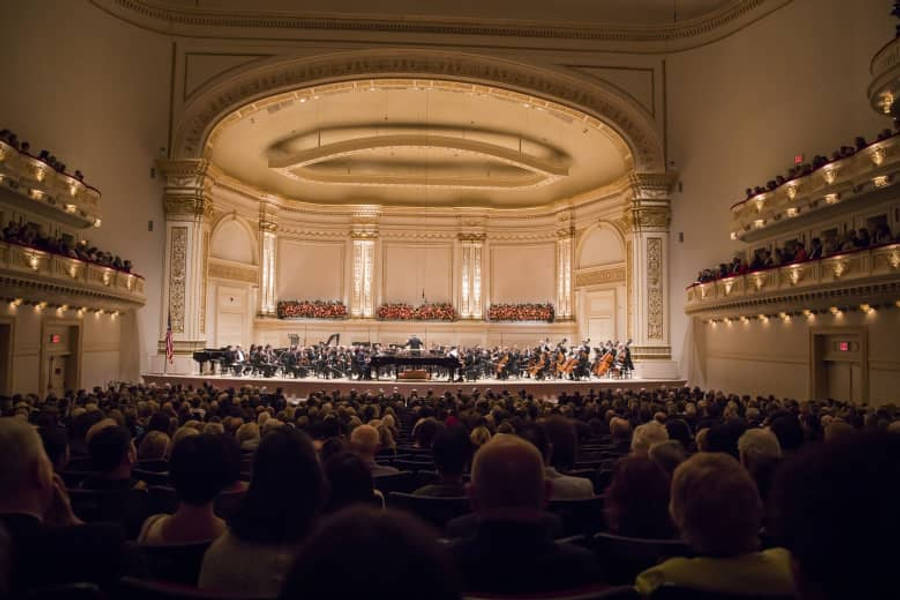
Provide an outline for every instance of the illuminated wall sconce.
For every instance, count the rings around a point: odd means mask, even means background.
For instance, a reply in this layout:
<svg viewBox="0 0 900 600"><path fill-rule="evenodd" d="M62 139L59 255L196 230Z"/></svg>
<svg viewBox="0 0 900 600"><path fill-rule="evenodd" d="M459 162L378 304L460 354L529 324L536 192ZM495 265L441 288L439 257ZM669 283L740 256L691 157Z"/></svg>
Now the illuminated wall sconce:
<svg viewBox="0 0 900 600"><path fill-rule="evenodd" d="M755 205L757 212L762 212L763 209L765 204L765 198L764 196L760 196L755 199Z"/></svg>
<svg viewBox="0 0 900 600"><path fill-rule="evenodd" d="M32 254L28 258L28 262L30 267L34 270L38 270L39 266L39 259L37 255Z"/></svg>
<svg viewBox="0 0 900 600"><path fill-rule="evenodd" d="M93 224L93 226L98 228L101 226L102 222L100 218L95 218Z"/></svg>
<svg viewBox="0 0 900 600"><path fill-rule="evenodd" d="M783 321L788 322L791 320L791 315L785 312L781 312L780 311L779 316Z"/></svg>
<svg viewBox="0 0 900 600"><path fill-rule="evenodd" d="M836 204L839 200L839 194L835 193L830 193L825 195L825 200L826 204L831 205Z"/></svg>
<svg viewBox="0 0 900 600"><path fill-rule="evenodd" d="M79 307L77 310L77 316L79 317L83 317L85 313L86 310L85 307Z"/></svg>
<svg viewBox="0 0 900 600"><path fill-rule="evenodd" d="M111 312L110 315L111 319L115 320L119 315L120 314L118 310Z"/></svg>
<svg viewBox="0 0 900 600"><path fill-rule="evenodd" d="M738 237L736 232L731 232L730 235L730 239L734 241L737 240L737 236Z"/></svg>
<svg viewBox="0 0 900 600"><path fill-rule="evenodd" d="M104 313L104 310L102 309L97 309L95 313L95 318L99 319Z"/></svg>
<svg viewBox="0 0 900 600"><path fill-rule="evenodd" d="M891 267L895 269L900 267L900 252L895 251L891 253L889 260Z"/></svg>
<svg viewBox="0 0 900 600"><path fill-rule="evenodd" d="M34 188L29 189L29 194L33 199L37 200L41 200L44 196L44 192L41 190Z"/></svg>
<svg viewBox="0 0 900 600"><path fill-rule="evenodd" d="M749 322L749 318L745 316L743 316L742 315L741 320L744 324L748 324Z"/></svg>
<svg viewBox="0 0 900 600"><path fill-rule="evenodd" d="M38 182L43 182L46 177L46 171L44 168L38 167L35 170L35 177Z"/></svg>
<svg viewBox="0 0 900 600"><path fill-rule="evenodd" d="M77 277L77 266L73 264L74 265L70 265L69 270L69 274L73 279Z"/></svg>
<svg viewBox="0 0 900 600"><path fill-rule="evenodd" d="M836 179L837 172L837 168L826 168L823 172L823 176L827 184L833 184Z"/></svg>
<svg viewBox="0 0 900 600"><path fill-rule="evenodd" d="M731 326L732 324L732 320L729 318L724 318L723 321L726 325ZM900 301L898 301L898 306L900 306Z"/></svg>
<svg viewBox="0 0 900 600"><path fill-rule="evenodd" d="M77 194L78 192L78 188L77 184L73 183L69 185L69 192L70 196L74 198Z"/></svg>
<svg viewBox="0 0 900 600"><path fill-rule="evenodd" d="M110 283L111 277L111 273L108 269L103 272L102 278L103 284L108 286Z"/></svg>
<svg viewBox="0 0 900 600"><path fill-rule="evenodd" d="M713 328L717 327L717 322L715 319L711 319L710 321L709 319L709 323Z"/></svg>
<svg viewBox="0 0 900 600"><path fill-rule="evenodd" d="M815 318L815 313L809 309L805 309L801 312L809 319L811 319Z"/></svg>
<svg viewBox="0 0 900 600"><path fill-rule="evenodd" d="M797 208L795 207L791 207L787 209L786 213L787 217L792 218L798 216L799 212Z"/></svg>
<svg viewBox="0 0 900 600"><path fill-rule="evenodd" d="M45 308L47 304L46 302L43 301L38 303L34 306L35 312L40 312Z"/></svg>
<svg viewBox="0 0 900 600"><path fill-rule="evenodd" d="M69 203L65 205L65 210L66 212L71 214L76 212L77 208L75 204L73 204Z"/></svg>
<svg viewBox="0 0 900 600"><path fill-rule="evenodd" d="M796 198L797 194L797 185L788 185L786 189L787 189L787 193L788 197L792 200Z"/></svg>
<svg viewBox="0 0 900 600"><path fill-rule="evenodd" d="M801 277L801 272L800 268L793 268L790 272L789 277L792 284L795 285L798 283Z"/></svg>
<svg viewBox="0 0 900 600"><path fill-rule="evenodd" d="M769 319L767 315L763 314L759 314L761 315L758 315L759 320L763 322L768 322Z"/></svg>
<svg viewBox="0 0 900 600"><path fill-rule="evenodd" d="M889 115L891 112L891 108L893 104L894 100L893 94L890 92L884 92L881 97L880 107L885 115Z"/></svg>
<svg viewBox="0 0 900 600"><path fill-rule="evenodd" d="M866 303L862 303L859 307L861 311L867 314L873 313L875 310L870 304Z"/></svg>
<svg viewBox="0 0 900 600"><path fill-rule="evenodd" d="M877 147L872 150L871 157L873 162L876 166L880 166L884 161L885 157L885 153L883 147Z"/></svg>
<svg viewBox="0 0 900 600"><path fill-rule="evenodd" d="M57 308L57 311L58 315L62 315L69 309L68 305L64 304Z"/></svg>
<svg viewBox="0 0 900 600"><path fill-rule="evenodd" d="M885 187L889 184L889 177L886 175L882 175L873 178L873 183L876 188L880 188Z"/></svg>
<svg viewBox="0 0 900 600"><path fill-rule="evenodd" d="M832 315L837 316L842 314L842 311L837 306L833 306L829 308L829 311Z"/></svg>
<svg viewBox="0 0 900 600"><path fill-rule="evenodd" d="M760 228L764 227L765 223L765 219L756 219L753 224L755 228L759 229Z"/></svg>

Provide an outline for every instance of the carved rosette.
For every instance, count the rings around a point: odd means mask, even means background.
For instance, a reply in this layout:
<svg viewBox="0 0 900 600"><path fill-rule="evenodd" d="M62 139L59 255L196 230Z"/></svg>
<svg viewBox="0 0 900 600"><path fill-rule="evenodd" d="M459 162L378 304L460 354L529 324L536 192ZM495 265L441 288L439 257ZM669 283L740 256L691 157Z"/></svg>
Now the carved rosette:
<svg viewBox="0 0 900 600"><path fill-rule="evenodd" d="M652 237L647 240L647 281L648 303L648 327L647 334L649 339L664 339L663 328L663 275L662 238Z"/></svg>
<svg viewBox="0 0 900 600"><path fill-rule="evenodd" d="M172 332L177 333L183 333L185 328L185 297L187 270L187 252L188 228L184 226L176 226L171 228L171 246L169 272L169 314L171 318Z"/></svg>

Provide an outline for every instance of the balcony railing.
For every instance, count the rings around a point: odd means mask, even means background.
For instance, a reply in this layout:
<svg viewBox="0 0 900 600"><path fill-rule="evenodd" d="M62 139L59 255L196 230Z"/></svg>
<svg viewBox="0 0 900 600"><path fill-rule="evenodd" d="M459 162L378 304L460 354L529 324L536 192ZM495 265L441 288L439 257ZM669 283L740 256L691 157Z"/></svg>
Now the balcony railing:
<svg viewBox="0 0 900 600"><path fill-rule="evenodd" d="M896 287L900 290L900 243L887 245L838 254L821 259L790 264L719 279L704 283L695 283L687 288L687 299L686 312L690 314L703 311L736 308L746 305L760 305L798 301L807 302L821 292L822 300L831 303L842 295L863 294L877 295ZM890 289L875 284L892 283ZM864 291L860 286L873 283Z"/></svg>
<svg viewBox="0 0 900 600"><path fill-rule="evenodd" d="M0 189L8 190L29 203L31 208L55 213L56 217L70 222L79 227L100 226L100 192L82 181L65 173L58 172L40 159L18 150L4 141L0 141Z"/></svg>
<svg viewBox="0 0 900 600"><path fill-rule="evenodd" d="M24 296L32 295L41 300L54 296L66 296L75 305L102 307L110 303L139 306L146 302L144 294L144 279L139 275L96 264L11 243L0 242L0 278L3 282L1 294L7 294L5 299L12 300Z"/></svg>

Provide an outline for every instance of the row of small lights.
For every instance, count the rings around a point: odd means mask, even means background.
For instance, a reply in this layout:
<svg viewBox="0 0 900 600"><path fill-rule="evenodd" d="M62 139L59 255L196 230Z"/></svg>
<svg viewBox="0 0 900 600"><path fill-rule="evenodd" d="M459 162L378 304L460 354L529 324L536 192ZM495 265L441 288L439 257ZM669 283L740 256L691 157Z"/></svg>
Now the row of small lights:
<svg viewBox="0 0 900 600"><path fill-rule="evenodd" d="M66 304L59 305L55 304L49 304L44 301L26 301L21 298L16 298L9 301L9 310L14 311L19 307L25 305L29 305L33 306L35 312L41 312L47 309L56 311L60 315L70 310L76 311L77 315L80 317L84 316L87 312L94 312L96 319L104 314L108 314L113 320L121 314L119 310L109 311L102 309L94 309L87 307L71 307Z"/></svg>
<svg viewBox="0 0 900 600"><path fill-rule="evenodd" d="M830 314L836 317L842 317L845 312L857 310L867 315L875 313L879 305L875 305L867 303L861 303L860 305L851 307L845 306L832 306L826 309L805 309L801 311L784 312L784 311L774 314L761 314L750 316L743 316L731 318L727 317L719 319L708 319L703 321L715 327L720 323L730 325L737 321L747 324L754 320L758 320L762 322L767 322L771 319L780 319L785 322L789 322L794 317L802 316L809 320L814 320L817 314ZM895 307L900 308L900 299L892 304L888 303L879 306L887 308Z"/></svg>
<svg viewBox="0 0 900 600"><path fill-rule="evenodd" d="M43 200L48 194L39 188L28 188L28 195L35 200ZM64 210L68 213L73 214L78 211L77 205L70 203L64 203ZM102 223L101 219L97 217L90 217L86 213L82 212L82 216L90 218L91 222L94 227L100 227ZM76 197L78 187L74 184L69 187L71 197ZM0 184L4 181L7 176L0 174ZM38 181L43 181L43 176L37 176ZM41 169L39 172L43 172Z"/></svg>

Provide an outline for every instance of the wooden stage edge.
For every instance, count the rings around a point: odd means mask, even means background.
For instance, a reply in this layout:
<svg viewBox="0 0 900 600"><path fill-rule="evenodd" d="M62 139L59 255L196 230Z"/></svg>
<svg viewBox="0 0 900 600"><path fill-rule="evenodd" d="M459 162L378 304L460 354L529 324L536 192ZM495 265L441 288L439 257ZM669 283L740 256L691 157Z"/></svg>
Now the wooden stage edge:
<svg viewBox="0 0 900 600"><path fill-rule="evenodd" d="M392 393L396 387L404 396L415 390L421 396L431 389L436 394L441 394L448 390L462 390L467 393L477 390L484 391L490 389L496 391L507 389L513 394L523 390L537 398L555 397L562 392L587 394L590 390L625 389L637 390L642 388L679 387L685 385L686 379L667 380L655 379L594 379L587 381L575 381L553 380L546 381L485 379L474 382L458 383L438 380L428 381L415 381L387 379L375 380L324 379L308 378L304 379L222 376L216 375L143 373L142 377L145 383L180 385L198 387L206 382L218 389L237 388L247 386L273 391L280 386L287 397L304 398L317 391L332 392L337 389L342 395L352 390L359 392L379 392Z"/></svg>

